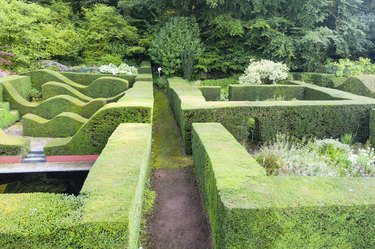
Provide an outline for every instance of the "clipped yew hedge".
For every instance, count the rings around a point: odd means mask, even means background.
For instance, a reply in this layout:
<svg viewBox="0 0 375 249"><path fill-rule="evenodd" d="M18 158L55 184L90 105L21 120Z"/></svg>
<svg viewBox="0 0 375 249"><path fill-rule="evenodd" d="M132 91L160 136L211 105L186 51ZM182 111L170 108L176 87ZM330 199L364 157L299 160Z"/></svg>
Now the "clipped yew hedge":
<svg viewBox="0 0 375 249"><path fill-rule="evenodd" d="M219 101L221 97L221 87L219 86L198 86L199 90L201 91L203 95L207 102L208 101Z"/></svg>
<svg viewBox="0 0 375 249"><path fill-rule="evenodd" d="M259 123L259 139L263 142L272 140L278 132L286 133L299 138L308 137L315 137L319 138L328 137L338 137L345 133L352 133L358 141L365 142L369 136L370 111L375 105L375 100L370 98L355 95L334 89L330 89L295 81L291 83L300 85L311 90L315 95L310 94L310 98L314 98L319 99L322 95L335 100L280 101L211 101L207 102L199 89L179 78L169 79L169 96L174 113L182 134L187 153L191 153L191 137L192 123L197 122L217 122L221 123L240 141L247 139L248 133L247 120L252 117ZM320 92L319 96L315 94Z"/></svg>
<svg viewBox="0 0 375 249"><path fill-rule="evenodd" d="M150 163L151 149L151 124L121 124L111 136L106 147L90 171L84 184L79 196L68 196L61 194L34 193L26 194L6 194L0 195L0 248L96 248L100 249L115 248L122 248L137 249L145 184Z"/></svg>
<svg viewBox="0 0 375 249"><path fill-rule="evenodd" d="M23 135L27 136L38 137L66 137L73 136L88 120L75 113L68 112L64 112L49 120L45 119L37 115L29 113L23 116Z"/></svg>
<svg viewBox="0 0 375 249"><path fill-rule="evenodd" d="M211 226L214 249L244 248L242 249L260 248L375 248L375 199L373 193L375 178L344 178L322 177L287 177L267 176L265 171L220 123L194 123L193 128L193 159L199 187L204 203L207 208Z"/></svg>
<svg viewBox="0 0 375 249"><path fill-rule="evenodd" d="M358 75L360 76L351 77L344 82L344 83L337 87L338 89L352 93L359 95L375 98L375 75Z"/></svg>
<svg viewBox="0 0 375 249"><path fill-rule="evenodd" d="M68 72L60 72L61 74L72 81L82 85L88 86L89 85L94 81L102 77L112 77L114 76L112 74L91 73ZM113 77L122 79L128 81L130 87L134 84L136 75L132 76L118 74Z"/></svg>
<svg viewBox="0 0 375 249"><path fill-rule="evenodd" d="M1 129L0 130L0 155L5 156L9 156L22 155L20 156L26 155L30 148L30 142L28 139L21 137L14 136L8 135Z"/></svg>

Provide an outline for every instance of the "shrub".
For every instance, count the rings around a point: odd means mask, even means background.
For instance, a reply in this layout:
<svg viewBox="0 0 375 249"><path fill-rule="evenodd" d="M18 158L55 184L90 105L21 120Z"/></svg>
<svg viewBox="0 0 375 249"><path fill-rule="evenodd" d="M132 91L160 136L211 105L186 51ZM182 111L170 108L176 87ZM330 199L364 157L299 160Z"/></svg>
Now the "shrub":
<svg viewBox="0 0 375 249"><path fill-rule="evenodd" d="M347 77L359 75L364 74L375 74L375 64L371 63L371 59L361 57L358 61L353 61L349 59L341 59L337 62L331 62L327 64L326 65L326 72L329 73L334 74L339 77Z"/></svg>
<svg viewBox="0 0 375 249"><path fill-rule="evenodd" d="M203 51L202 44L201 44L199 27L195 19L186 17L172 17L160 30L153 41L149 50L152 60L163 66L163 71L168 75L174 75L182 72L182 55L185 51L189 51L196 57L200 55Z"/></svg>
<svg viewBox="0 0 375 249"><path fill-rule="evenodd" d="M166 76L163 76L159 77L155 77L154 84L155 82L155 85L161 89L165 89L168 88L168 80Z"/></svg>
<svg viewBox="0 0 375 249"><path fill-rule="evenodd" d="M245 72L239 79L240 84L272 84L280 80L284 80L288 78L289 68L284 64L268 60L264 60L258 61L251 60L249 65L246 69Z"/></svg>
<svg viewBox="0 0 375 249"><path fill-rule="evenodd" d="M114 75L118 74L133 75L137 75L138 73L138 72L137 68L128 65L124 63L123 63L117 67L117 66L111 63L109 64L100 66L98 69L100 73L109 73Z"/></svg>
<svg viewBox="0 0 375 249"><path fill-rule="evenodd" d="M42 99L42 93L38 90L35 88L31 88L30 91L29 95L30 97L30 101L33 102L40 102Z"/></svg>

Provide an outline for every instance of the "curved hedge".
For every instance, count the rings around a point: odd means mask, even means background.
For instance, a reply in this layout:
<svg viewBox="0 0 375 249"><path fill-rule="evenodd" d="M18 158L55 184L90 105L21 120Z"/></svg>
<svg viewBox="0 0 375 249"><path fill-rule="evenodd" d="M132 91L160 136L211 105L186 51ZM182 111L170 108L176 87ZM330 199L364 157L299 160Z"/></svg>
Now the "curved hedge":
<svg viewBox="0 0 375 249"><path fill-rule="evenodd" d="M30 142L28 139L21 137L7 135L1 128L0 131L0 155L26 155L30 147Z"/></svg>
<svg viewBox="0 0 375 249"><path fill-rule="evenodd" d="M30 76L33 87L39 90L42 90L42 85L50 81L64 83L70 86L91 98L110 98L115 96L125 91L130 87L128 81L120 78L112 77L101 77L97 79L87 86L76 83L59 73L48 69L44 69L42 70L38 70L27 73L26 75Z"/></svg>
<svg viewBox="0 0 375 249"><path fill-rule="evenodd" d="M153 99L153 89L152 82L136 82L132 88L128 90L125 96L120 99L117 103L111 103L106 105L94 114L77 132L73 137L55 140L49 143L44 149L46 155L63 155L86 154L99 154L104 147L109 137L119 124L124 123L152 123Z"/></svg>
<svg viewBox="0 0 375 249"><path fill-rule="evenodd" d="M25 194L6 194L0 195L0 224L1 228L0 237L0 248L55 248L59 249L72 248L96 248L100 249L115 248L122 248L137 249L143 201L144 188L150 163L151 147L151 124L121 124L109 139L106 147L90 171L79 196L68 196L60 194L35 193Z"/></svg>
<svg viewBox="0 0 375 249"><path fill-rule="evenodd" d="M338 89L349 92L359 95L375 98L375 75L361 75L359 76L351 77L342 84L337 87L337 89Z"/></svg>
<svg viewBox="0 0 375 249"><path fill-rule="evenodd" d="M0 86L5 82L7 82L12 85L14 89L18 92L19 95L26 99L29 99L30 91L32 87L30 77L25 76L11 75L13 76L0 77ZM1 96L0 98L1 100Z"/></svg>
<svg viewBox="0 0 375 249"><path fill-rule="evenodd" d="M42 85L42 95L44 100L60 95L68 95L76 98L82 101L89 102L95 99L84 94L70 86L66 84L57 82L48 82ZM115 102L123 96L125 95L125 92L123 92L119 94L110 98L105 98L105 99L107 103L114 102Z"/></svg>
<svg viewBox="0 0 375 249"><path fill-rule="evenodd" d="M87 86L91 84L91 83L99 78L104 77L114 77L123 79L128 81L129 83L129 87L130 87L134 84L136 75L131 76L119 74L115 75L115 76L111 74L93 73L89 73L71 72L60 72L62 75L76 83Z"/></svg>
<svg viewBox="0 0 375 249"><path fill-rule="evenodd" d="M79 100L73 97L65 95L56 96L52 98L46 100L40 103L35 103L29 102L23 98L9 82L3 82L4 92L4 99L9 102L12 109L17 109L21 116L30 113L38 115L44 118L50 119L54 117L63 112L73 112L78 114L86 118L90 117L99 109L105 105L106 101L103 99L95 99L90 102L86 103Z"/></svg>
<svg viewBox="0 0 375 249"><path fill-rule="evenodd" d="M40 137L64 137L73 136L79 129L83 125L89 120L84 118L77 114L68 112L64 112L49 120L45 119L37 115L29 113L23 116L23 133L25 136Z"/></svg>
<svg viewBox="0 0 375 249"><path fill-rule="evenodd" d="M215 249L244 248L242 249L264 248L375 248L375 199L373 193L375 178L296 177L288 177L266 176L265 170L259 165L221 124L215 123L194 123L193 128L193 160L199 186L204 203L207 208L212 230L212 236Z"/></svg>

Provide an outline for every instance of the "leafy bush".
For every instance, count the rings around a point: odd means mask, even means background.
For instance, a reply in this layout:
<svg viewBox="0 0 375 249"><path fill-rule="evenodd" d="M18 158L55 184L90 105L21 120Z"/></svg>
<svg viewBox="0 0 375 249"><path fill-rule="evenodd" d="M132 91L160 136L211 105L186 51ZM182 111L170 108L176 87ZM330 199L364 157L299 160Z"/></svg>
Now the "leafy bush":
<svg viewBox="0 0 375 249"><path fill-rule="evenodd" d="M329 73L334 74L339 77L347 77L359 75L364 74L375 74L375 64L372 63L370 59L361 57L358 61L353 61L349 59L341 59L337 62L331 62L327 64L326 65L326 72Z"/></svg>
<svg viewBox="0 0 375 249"><path fill-rule="evenodd" d="M42 93L38 90L34 88L31 88L29 94L31 103L32 102L38 102L42 100Z"/></svg>
<svg viewBox="0 0 375 249"><path fill-rule="evenodd" d="M159 87L160 89L164 89L168 88L168 80L166 76L163 76L159 77L155 77L154 80L155 85Z"/></svg>
<svg viewBox="0 0 375 249"><path fill-rule="evenodd" d="M289 68L284 64L268 60L264 60L258 61L251 60L249 65L245 71L245 72L239 79L240 84L272 84L280 80L284 80L288 78Z"/></svg>
<svg viewBox="0 0 375 249"><path fill-rule="evenodd" d="M114 75L118 74L133 75L137 75L138 73L138 71L136 67L130 66L124 63L123 63L120 65L118 67L111 63L109 64L100 66L98 69L100 73L109 73Z"/></svg>
<svg viewBox="0 0 375 249"><path fill-rule="evenodd" d="M187 51L191 51L195 57L199 56L203 51L202 44L201 44L199 27L195 19L186 17L172 17L161 29L153 41L149 50L150 55L152 59L163 67L163 71L168 75L175 75L182 72L182 54Z"/></svg>
<svg viewBox="0 0 375 249"><path fill-rule="evenodd" d="M231 77L220 79L215 79L209 80L197 81L197 83L196 84L200 86L220 86L221 88L221 93L223 96L227 96L228 95L228 91L229 85L239 84L238 83L238 76L236 75Z"/></svg>

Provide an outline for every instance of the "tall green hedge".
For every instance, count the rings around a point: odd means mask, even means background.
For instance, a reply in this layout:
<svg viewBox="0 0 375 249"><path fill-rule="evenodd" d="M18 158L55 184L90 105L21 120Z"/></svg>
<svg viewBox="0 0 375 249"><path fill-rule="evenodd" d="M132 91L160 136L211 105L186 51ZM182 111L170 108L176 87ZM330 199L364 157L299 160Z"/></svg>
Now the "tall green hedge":
<svg viewBox="0 0 375 249"><path fill-rule="evenodd" d="M309 83L320 86L325 87L333 88L335 84L333 80L338 77L333 74L320 73L306 72L294 72L296 73L291 73L293 80L303 81Z"/></svg>
<svg viewBox="0 0 375 249"><path fill-rule="evenodd" d="M115 130L102 153L90 171L79 196L68 196L60 194L33 193L27 194L8 194L0 195L0 248L55 248L59 249L72 248L96 248L100 249L115 248L122 248L137 249L145 183L150 163L151 147L151 124L122 124Z"/></svg>
<svg viewBox="0 0 375 249"><path fill-rule="evenodd" d="M292 100L290 99L305 100L305 88L301 86L295 85L288 86L286 85L229 85L229 101L262 101L272 99L282 98L282 100Z"/></svg>
<svg viewBox="0 0 375 249"><path fill-rule="evenodd" d="M56 140L49 143L44 149L46 155L62 155L85 154L99 154L106 144L109 137L119 124L124 123L152 123L153 99L153 90L152 82L136 82L132 88L117 102L108 104L95 113L72 137Z"/></svg>
<svg viewBox="0 0 375 249"><path fill-rule="evenodd" d="M84 118L77 114L68 112L64 112L49 120L45 119L37 115L29 113L23 116L23 135L27 136L38 137L64 137L73 136L89 119Z"/></svg>
<svg viewBox="0 0 375 249"><path fill-rule="evenodd" d="M198 86L199 90L200 90L207 101L216 101L220 100L221 96L221 90L220 86Z"/></svg>
<svg viewBox="0 0 375 249"><path fill-rule="evenodd" d="M320 138L327 137L338 137L345 133L351 133L356 137L358 141L366 141L369 136L369 120L371 108L375 106L375 101L369 98L355 95L341 91L316 86L300 82L293 82L307 88L321 92L339 100L280 101L233 101L214 101L206 102L199 89L194 87L182 79L175 78L169 80L170 84L169 95L174 112L184 140L186 151L191 154L191 135L192 123L197 122L220 122L240 141L247 139L248 133L247 121L249 117L258 120L259 128L260 140L264 142L273 139L278 132L286 133L299 138L312 136Z"/></svg>
<svg viewBox="0 0 375 249"><path fill-rule="evenodd" d="M373 193L375 185L375 179L371 178L296 177L277 177L266 176L264 170L246 151L221 124L205 123L195 123L193 127L193 159L199 187L209 216L212 232L214 249L286 248L375 248L375 199Z"/></svg>
<svg viewBox="0 0 375 249"><path fill-rule="evenodd" d="M91 73L68 72L60 72L62 75L76 83L87 86L91 84L91 83L99 78L104 77L113 77L113 75L111 74ZM114 76L114 77L123 79L128 81L129 83L129 87L130 87L134 84L136 75L132 76L118 74Z"/></svg>
<svg viewBox="0 0 375 249"><path fill-rule="evenodd" d="M2 83L4 90L4 99L10 103L10 107L19 111L20 115L24 115L30 113L38 115L44 118L50 119L54 117L63 112L73 112L87 118L91 117L95 112L106 104L105 99L94 99L87 103L81 101L71 96L65 95L56 96L52 98L46 100L40 103L35 103L29 102L20 95L10 82Z"/></svg>

